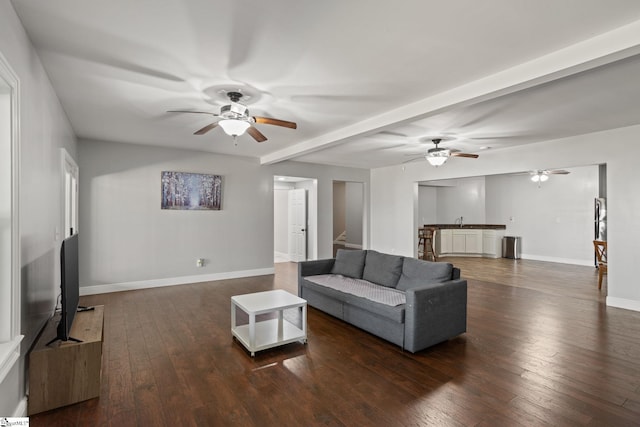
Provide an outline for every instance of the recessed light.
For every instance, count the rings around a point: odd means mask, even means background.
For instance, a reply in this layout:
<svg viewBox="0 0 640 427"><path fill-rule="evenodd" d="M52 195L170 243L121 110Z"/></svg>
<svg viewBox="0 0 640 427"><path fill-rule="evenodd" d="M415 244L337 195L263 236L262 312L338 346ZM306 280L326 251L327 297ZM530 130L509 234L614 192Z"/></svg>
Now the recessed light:
<svg viewBox="0 0 640 427"><path fill-rule="evenodd" d="M478 149L483 150L487 150L492 148L489 146L483 146Z"/></svg>

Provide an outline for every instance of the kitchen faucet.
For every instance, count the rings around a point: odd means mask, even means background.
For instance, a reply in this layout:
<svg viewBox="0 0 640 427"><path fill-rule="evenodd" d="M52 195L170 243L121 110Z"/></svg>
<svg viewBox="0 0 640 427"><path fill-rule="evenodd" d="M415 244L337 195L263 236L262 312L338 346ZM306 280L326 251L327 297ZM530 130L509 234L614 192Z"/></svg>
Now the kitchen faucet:
<svg viewBox="0 0 640 427"><path fill-rule="evenodd" d="M462 216L460 217L455 219L455 224L459 224L459 227L462 228L463 226L463 218Z"/></svg>

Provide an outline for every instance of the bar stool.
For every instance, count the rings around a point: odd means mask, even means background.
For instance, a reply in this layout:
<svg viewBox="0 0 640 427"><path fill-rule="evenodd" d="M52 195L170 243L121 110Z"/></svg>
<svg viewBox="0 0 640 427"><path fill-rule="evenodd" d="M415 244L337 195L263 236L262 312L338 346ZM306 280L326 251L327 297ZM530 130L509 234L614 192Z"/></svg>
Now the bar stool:
<svg viewBox="0 0 640 427"><path fill-rule="evenodd" d="M434 244L436 231L438 229L429 227L419 228L418 233L419 240L418 243L418 258L424 260L428 260L437 261L437 256L435 250Z"/></svg>
<svg viewBox="0 0 640 427"><path fill-rule="evenodd" d="M596 255L597 259L598 277L598 289L601 289L602 285L603 275L608 273L607 252L607 242L605 241L594 240L593 242Z"/></svg>

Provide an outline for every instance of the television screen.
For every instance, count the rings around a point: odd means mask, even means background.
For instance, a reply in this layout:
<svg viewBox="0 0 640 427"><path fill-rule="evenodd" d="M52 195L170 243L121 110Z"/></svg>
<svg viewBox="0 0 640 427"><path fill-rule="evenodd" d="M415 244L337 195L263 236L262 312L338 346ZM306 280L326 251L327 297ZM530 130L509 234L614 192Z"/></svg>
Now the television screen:
<svg viewBox="0 0 640 427"><path fill-rule="evenodd" d="M69 334L79 303L79 281L78 258L78 233L64 240L61 247L60 259L61 265L61 317L57 331L57 339L65 341L72 339Z"/></svg>

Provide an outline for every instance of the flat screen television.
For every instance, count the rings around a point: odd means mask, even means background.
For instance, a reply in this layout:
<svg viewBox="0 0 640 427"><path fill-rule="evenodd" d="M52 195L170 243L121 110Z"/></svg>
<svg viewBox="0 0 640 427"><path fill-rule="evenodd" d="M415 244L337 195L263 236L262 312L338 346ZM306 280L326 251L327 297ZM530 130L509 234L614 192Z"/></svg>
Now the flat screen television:
<svg viewBox="0 0 640 427"><path fill-rule="evenodd" d="M75 234L63 240L60 252L61 278L61 316L57 328L57 336L46 345L58 340L67 341L69 340L80 341L69 336L69 334L76 313L78 309L79 299L78 239L78 234Z"/></svg>

